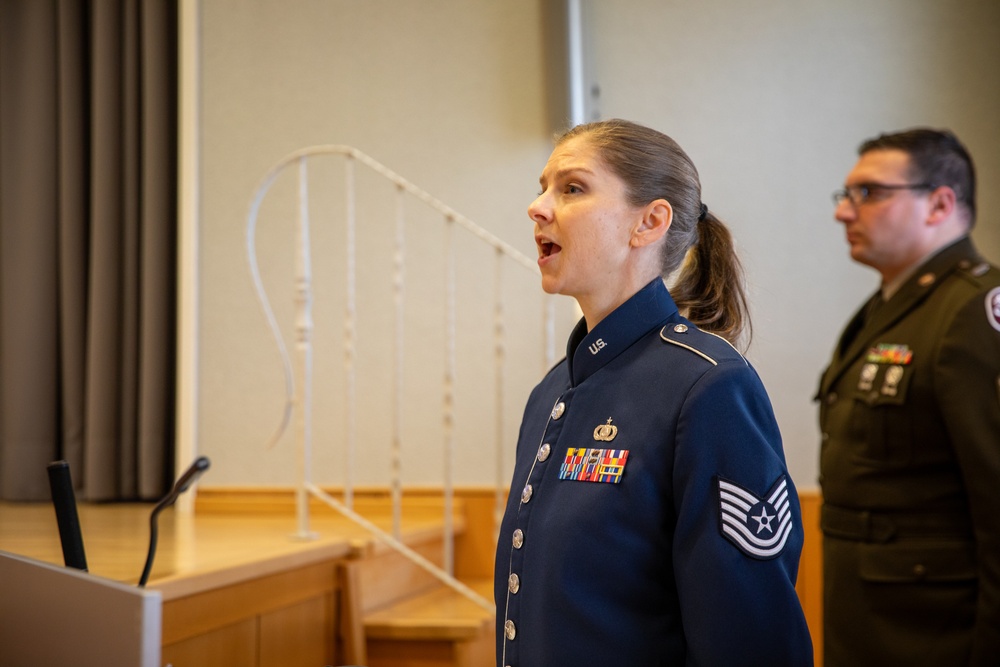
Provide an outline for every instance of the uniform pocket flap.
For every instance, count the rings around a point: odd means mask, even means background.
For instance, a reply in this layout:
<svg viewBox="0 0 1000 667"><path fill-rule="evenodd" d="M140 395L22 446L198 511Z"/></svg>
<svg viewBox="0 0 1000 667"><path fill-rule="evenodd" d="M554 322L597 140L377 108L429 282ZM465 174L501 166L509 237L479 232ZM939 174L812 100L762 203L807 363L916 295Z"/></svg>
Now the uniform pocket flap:
<svg viewBox="0 0 1000 667"><path fill-rule="evenodd" d="M976 560L973 545L966 542L937 542L906 544L861 544L859 555L859 572L862 580L872 582L912 582L925 581L932 582L969 581L977 578Z"/></svg>

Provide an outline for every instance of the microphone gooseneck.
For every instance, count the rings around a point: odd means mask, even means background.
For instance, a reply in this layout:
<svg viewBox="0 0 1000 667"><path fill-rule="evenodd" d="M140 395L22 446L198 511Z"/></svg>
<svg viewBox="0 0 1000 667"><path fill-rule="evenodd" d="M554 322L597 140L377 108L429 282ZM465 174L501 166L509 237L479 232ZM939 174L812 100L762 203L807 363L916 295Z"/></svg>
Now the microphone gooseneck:
<svg viewBox="0 0 1000 667"><path fill-rule="evenodd" d="M154 508L150 517L150 542L147 557L143 571L138 583L138 587L144 587L151 572L158 538L158 530L157 519L160 512L175 503L180 494L187 490L210 466L210 460L204 456L199 456L178 479L170 491Z"/></svg>

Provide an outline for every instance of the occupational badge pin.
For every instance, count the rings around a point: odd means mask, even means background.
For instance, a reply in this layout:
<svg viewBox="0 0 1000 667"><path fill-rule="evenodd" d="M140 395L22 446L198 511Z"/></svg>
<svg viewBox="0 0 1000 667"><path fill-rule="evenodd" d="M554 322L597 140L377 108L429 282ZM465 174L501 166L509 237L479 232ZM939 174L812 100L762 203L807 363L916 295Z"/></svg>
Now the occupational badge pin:
<svg viewBox="0 0 1000 667"><path fill-rule="evenodd" d="M617 426L611 424L613 418L609 418L606 424L599 425L594 431L593 436L595 441L606 442L610 442L616 437L618 430Z"/></svg>

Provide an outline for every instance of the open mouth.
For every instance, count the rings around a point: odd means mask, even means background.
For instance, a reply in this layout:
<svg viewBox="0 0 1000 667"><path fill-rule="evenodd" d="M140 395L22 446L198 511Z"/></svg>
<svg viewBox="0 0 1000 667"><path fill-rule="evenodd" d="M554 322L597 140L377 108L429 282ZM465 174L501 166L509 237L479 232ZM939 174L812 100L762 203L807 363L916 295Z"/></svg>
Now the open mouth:
<svg viewBox="0 0 1000 667"><path fill-rule="evenodd" d="M540 257L548 257L561 251L561 246L555 243L543 241L539 243Z"/></svg>

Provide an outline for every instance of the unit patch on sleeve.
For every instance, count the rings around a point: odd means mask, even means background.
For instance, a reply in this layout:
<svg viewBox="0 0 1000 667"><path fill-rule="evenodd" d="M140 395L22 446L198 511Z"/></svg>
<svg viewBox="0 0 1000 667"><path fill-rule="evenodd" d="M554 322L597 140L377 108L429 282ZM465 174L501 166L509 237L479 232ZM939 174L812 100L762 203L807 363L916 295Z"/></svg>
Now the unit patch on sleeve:
<svg viewBox="0 0 1000 667"><path fill-rule="evenodd" d="M628 450L614 449L584 448L568 448L565 459L560 468L559 479L589 482L619 483L621 479L628 456Z"/></svg>
<svg viewBox="0 0 1000 667"><path fill-rule="evenodd" d="M993 328L1000 331L1000 287L992 289L987 295L985 302L987 318L988 321Z"/></svg>
<svg viewBox="0 0 1000 667"><path fill-rule="evenodd" d="M746 555L761 560L772 559L780 554L792 530L792 520L787 475L782 475L763 498L737 484L718 478L720 521L721 534Z"/></svg>

